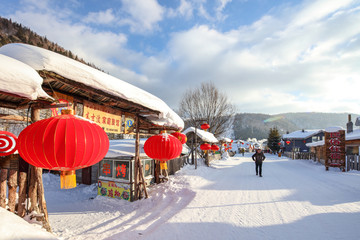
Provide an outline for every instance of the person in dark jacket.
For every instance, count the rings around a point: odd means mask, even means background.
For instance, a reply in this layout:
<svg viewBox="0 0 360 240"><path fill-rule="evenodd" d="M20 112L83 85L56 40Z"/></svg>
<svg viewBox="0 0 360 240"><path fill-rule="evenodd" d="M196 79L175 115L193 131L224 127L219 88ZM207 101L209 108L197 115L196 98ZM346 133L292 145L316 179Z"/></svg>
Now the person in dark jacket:
<svg viewBox="0 0 360 240"><path fill-rule="evenodd" d="M252 155L252 158L254 162L255 160L255 165L256 175L260 174L259 175L261 178L262 176L262 164L265 159L265 157L262 151L260 150L262 149L257 149L255 154Z"/></svg>

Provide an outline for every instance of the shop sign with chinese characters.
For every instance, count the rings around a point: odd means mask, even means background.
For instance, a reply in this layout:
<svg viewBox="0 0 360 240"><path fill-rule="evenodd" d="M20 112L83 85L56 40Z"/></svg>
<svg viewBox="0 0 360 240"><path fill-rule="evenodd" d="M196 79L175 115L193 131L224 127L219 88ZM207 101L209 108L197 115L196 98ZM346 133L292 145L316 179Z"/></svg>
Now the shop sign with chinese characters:
<svg viewBox="0 0 360 240"><path fill-rule="evenodd" d="M129 184L120 183L112 181L100 180L98 182L98 195L105 196L113 198L122 199L127 201L131 201Z"/></svg>
<svg viewBox="0 0 360 240"><path fill-rule="evenodd" d="M92 121L96 123L101 126L104 130L105 132L110 133L117 133L117 134L121 133L121 117L122 113L118 111L111 109L111 108L88 102L89 101L84 101L84 113L83 117Z"/></svg>
<svg viewBox="0 0 360 240"><path fill-rule="evenodd" d="M329 132L325 132L325 140L326 156L326 160L325 165L327 170L331 167L338 167L344 170L345 168L345 130L339 130L337 131Z"/></svg>

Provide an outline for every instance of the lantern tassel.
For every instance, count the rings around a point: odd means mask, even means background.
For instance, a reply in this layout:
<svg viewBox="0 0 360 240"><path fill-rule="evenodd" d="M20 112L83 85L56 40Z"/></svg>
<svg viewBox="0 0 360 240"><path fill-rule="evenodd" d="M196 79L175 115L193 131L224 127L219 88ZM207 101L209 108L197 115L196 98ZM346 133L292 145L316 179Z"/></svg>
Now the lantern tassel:
<svg viewBox="0 0 360 240"><path fill-rule="evenodd" d="M76 177L75 170L72 170L68 171L61 171L60 177L61 185L61 189L68 189L75 188L76 186Z"/></svg>

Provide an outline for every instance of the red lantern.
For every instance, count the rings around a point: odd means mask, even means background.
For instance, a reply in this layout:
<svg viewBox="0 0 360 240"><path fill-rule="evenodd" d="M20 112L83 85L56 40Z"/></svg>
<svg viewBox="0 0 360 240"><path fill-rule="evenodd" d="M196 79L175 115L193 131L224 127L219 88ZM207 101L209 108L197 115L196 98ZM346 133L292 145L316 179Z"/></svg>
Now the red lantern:
<svg viewBox="0 0 360 240"><path fill-rule="evenodd" d="M157 160L164 162L176 158L181 154L182 150L182 145L180 141L175 137L171 135L166 133L162 133L162 134L155 135L146 140L145 144L144 145L144 150L148 157Z"/></svg>
<svg viewBox="0 0 360 240"><path fill-rule="evenodd" d="M178 139L181 143L181 144L185 144L187 141L187 137L186 135L179 132L175 132L170 134L172 135Z"/></svg>
<svg viewBox="0 0 360 240"><path fill-rule="evenodd" d="M211 150L214 152L219 150L220 149L218 145L213 144L212 146L211 144Z"/></svg>
<svg viewBox="0 0 360 240"><path fill-rule="evenodd" d="M226 147L227 145L225 142L224 146Z"/></svg>
<svg viewBox="0 0 360 240"><path fill-rule="evenodd" d="M201 125L201 129L205 130L205 131L210 128L210 125L206 123L205 123Z"/></svg>
<svg viewBox="0 0 360 240"><path fill-rule="evenodd" d="M13 133L5 131L0 131L0 156L5 156L13 154L17 149L17 137Z"/></svg>
<svg viewBox="0 0 360 240"><path fill-rule="evenodd" d="M288 140L286 142L286 144L290 145L288 144L292 143Z"/></svg>
<svg viewBox="0 0 360 240"><path fill-rule="evenodd" d="M279 141L278 145L280 146L281 144Z"/></svg>
<svg viewBox="0 0 360 240"><path fill-rule="evenodd" d="M211 145L207 143L204 143L200 145L200 149L204 151L211 150Z"/></svg>
<svg viewBox="0 0 360 240"><path fill-rule="evenodd" d="M96 124L86 120L81 119L70 114L66 114L38 121L25 128L20 134L18 140L18 149L21 157L30 164L34 166L51 170L57 170L61 171L61 188L71 188L76 187L76 179L75 170L90 166L102 160L107 153L109 148L109 140L107 135L101 127Z"/></svg>

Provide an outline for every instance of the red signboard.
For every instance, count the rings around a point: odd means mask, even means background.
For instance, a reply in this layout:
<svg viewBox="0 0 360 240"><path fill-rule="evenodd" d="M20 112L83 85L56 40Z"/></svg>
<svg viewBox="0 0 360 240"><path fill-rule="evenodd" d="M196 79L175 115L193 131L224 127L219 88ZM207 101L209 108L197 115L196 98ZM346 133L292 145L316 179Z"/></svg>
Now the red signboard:
<svg viewBox="0 0 360 240"><path fill-rule="evenodd" d="M326 158L325 165L327 170L331 167L338 167L342 169L344 172L345 168L345 130L339 130L335 132L325 132L325 138Z"/></svg>

